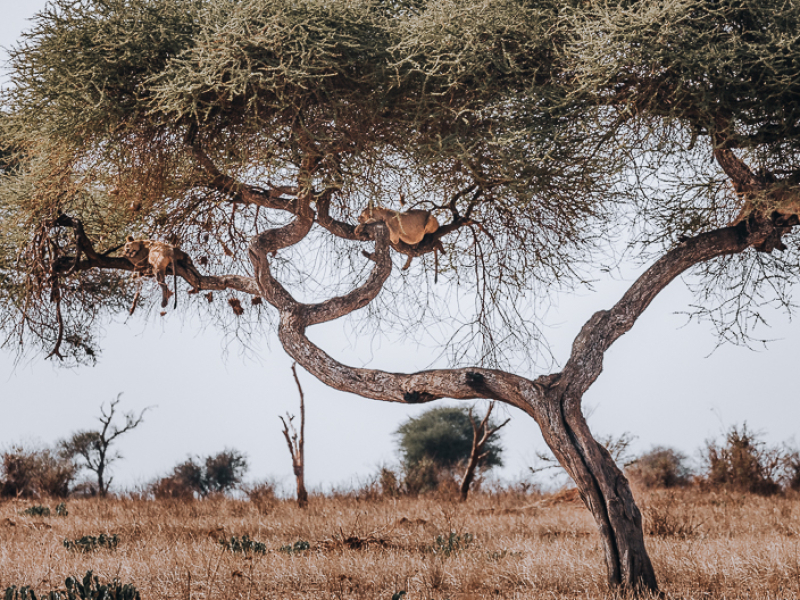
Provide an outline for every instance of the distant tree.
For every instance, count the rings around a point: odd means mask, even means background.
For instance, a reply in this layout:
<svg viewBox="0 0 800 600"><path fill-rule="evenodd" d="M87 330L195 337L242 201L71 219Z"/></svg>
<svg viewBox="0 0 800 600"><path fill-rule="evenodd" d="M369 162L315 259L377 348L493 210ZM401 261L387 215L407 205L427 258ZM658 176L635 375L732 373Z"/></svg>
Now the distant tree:
<svg viewBox="0 0 800 600"><path fill-rule="evenodd" d="M626 469L626 474L632 479L649 488L667 488L681 486L688 484L690 480L691 470L687 463L687 456L675 449L661 446L656 446L635 459Z"/></svg>
<svg viewBox="0 0 800 600"><path fill-rule="evenodd" d="M152 488L155 497L185 498L197 495L204 497L211 493L223 493L231 490L240 484L248 468L247 461L245 455L234 449L226 449L214 455L210 455L204 459L197 457L190 457L185 461L175 466L171 474L156 481Z"/></svg>
<svg viewBox="0 0 800 600"><path fill-rule="evenodd" d="M207 493L215 492L220 493L231 490L241 483L244 475L248 468L246 457L238 451L233 449L227 449L215 455L207 457L205 461L205 467L203 477L204 485Z"/></svg>
<svg viewBox="0 0 800 600"><path fill-rule="evenodd" d="M107 496L113 477L108 476L109 466L123 457L119 452L111 448L118 438L139 426L143 421L143 415L149 408L143 409L137 417L133 412L123 413L124 424L118 425L113 422L122 393L110 402L108 409L101 405L101 415L98 419L101 425L100 430L83 430L76 432L68 439L59 443L61 454L67 458L75 460L79 469L84 469L94 473L96 480L96 488L92 491L103 497Z"/></svg>
<svg viewBox="0 0 800 600"><path fill-rule="evenodd" d="M473 432L472 446L463 477L460 486L460 501L466 501L470 487L474 479L476 469L482 460L486 459L488 454L487 445L489 441L499 429L505 426L511 419L507 419L499 425L490 426L489 421L495 403L491 402L485 415L478 424L473 416L473 407L469 409L468 415Z"/></svg>
<svg viewBox="0 0 800 600"><path fill-rule="evenodd" d="M69 494L71 485L76 476L77 468L75 463L49 448L25 448L21 446L15 446L0 455L0 497L40 497L44 496L65 497Z"/></svg>
<svg viewBox="0 0 800 600"><path fill-rule="evenodd" d="M412 487L421 490L432 485L431 477L435 475L436 471L450 470L463 465L468 465L473 452L473 441L475 433L469 409L458 407L440 407L429 410L417 417L410 418L397 429L402 459L406 472L407 485L413 483ZM499 427L492 420L487 420L483 427L492 433L484 441L475 466L485 470L502 465L501 455L502 449L494 434Z"/></svg>
<svg viewBox="0 0 800 600"><path fill-rule="evenodd" d="M300 400L300 427L298 432L294 426L293 421L295 417L287 413L287 418L279 417L283 424L283 434L286 440L292 461L293 471L296 480L297 492L297 500L299 508L306 508L308 503L308 496L304 479L304 431L305 419L304 394L297 375L296 368L296 363L293 363L291 368L299 392Z"/></svg>

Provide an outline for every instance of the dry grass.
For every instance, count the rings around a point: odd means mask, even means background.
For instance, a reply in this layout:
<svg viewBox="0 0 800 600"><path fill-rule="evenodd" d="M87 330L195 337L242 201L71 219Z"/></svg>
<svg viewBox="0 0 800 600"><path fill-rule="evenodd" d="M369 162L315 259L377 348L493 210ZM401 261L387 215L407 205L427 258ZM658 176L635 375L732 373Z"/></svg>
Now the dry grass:
<svg viewBox="0 0 800 600"><path fill-rule="evenodd" d="M68 575L81 575L91 568L99 576L136 584L144 599L259 598L390 599L397 591L408 590L405 600L493 598L601 598L607 596L602 554L591 516L568 495L556 499L520 494L476 494L466 505L435 498L312 497L309 509L303 512L290 502L262 498L257 502L221 498L190 502L125 499L70 500L68 517L33 517L20 514L31 501L6 501L0 505L0 592L8 585L30 585L41 591L59 588ZM688 491L639 494L647 518L648 544L662 588L675 598L800 598L800 498L769 498ZM66 550L63 540L114 532L120 539L117 550L102 549L83 554ZM218 539L244 535L267 546L267 554L241 555L225 550ZM299 540L309 541L310 550L291 554L278 550ZM475 536L464 548L444 553L451 530L463 544Z"/></svg>

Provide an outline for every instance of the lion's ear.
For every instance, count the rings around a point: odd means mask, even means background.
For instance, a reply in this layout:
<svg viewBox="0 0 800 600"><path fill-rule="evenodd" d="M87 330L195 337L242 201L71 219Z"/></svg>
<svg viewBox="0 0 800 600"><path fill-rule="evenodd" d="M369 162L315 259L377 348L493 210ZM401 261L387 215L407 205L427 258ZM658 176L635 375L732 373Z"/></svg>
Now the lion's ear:
<svg viewBox="0 0 800 600"><path fill-rule="evenodd" d="M126 238L127 243L128 242L132 242L134 241L134 237L132 235L128 235Z"/></svg>

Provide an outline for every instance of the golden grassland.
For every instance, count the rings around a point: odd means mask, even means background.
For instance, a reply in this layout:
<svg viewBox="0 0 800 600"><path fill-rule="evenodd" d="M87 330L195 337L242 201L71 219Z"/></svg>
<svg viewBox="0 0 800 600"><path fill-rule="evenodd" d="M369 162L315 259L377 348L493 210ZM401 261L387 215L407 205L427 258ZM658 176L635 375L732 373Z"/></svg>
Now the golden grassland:
<svg viewBox="0 0 800 600"><path fill-rule="evenodd" d="M62 588L66 576L81 576L90 569L103 580L116 577L137 587L143 599L260 599L264 598L389 599L397 592L407 590L406 600L496 598L607 598L603 558L593 520L573 494L537 495L509 492L477 493L462 505L443 495L389 498L367 491L344 495L312 496L308 510L298 509L293 502L263 495L251 501L219 497L192 501L150 500L138 498L78 499L68 501L69 516L34 517L20 513L37 502L54 507L57 501L8 500L0 503L0 594L9 585L28 585L41 592ZM644 510L648 545L662 589L674 598L800 598L800 495L769 497L688 490L636 493ZM82 553L65 549L63 542L101 533L118 534L119 547ZM266 545L266 553L245 555L227 550L218 540L245 535ZM311 548L293 554L279 549L302 540Z"/></svg>

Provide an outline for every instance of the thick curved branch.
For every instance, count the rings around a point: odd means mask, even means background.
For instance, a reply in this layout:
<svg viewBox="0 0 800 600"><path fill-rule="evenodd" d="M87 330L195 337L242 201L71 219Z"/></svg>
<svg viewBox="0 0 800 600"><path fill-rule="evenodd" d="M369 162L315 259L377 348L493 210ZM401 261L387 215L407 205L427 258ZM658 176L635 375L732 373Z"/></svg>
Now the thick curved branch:
<svg viewBox="0 0 800 600"><path fill-rule="evenodd" d="M679 275L693 266L721 256L739 253L751 246L759 245L767 238L776 234L782 234L786 228L777 228L773 223L766 223L755 230L750 230L743 224L707 232L685 241L666 253L639 277L618 302L609 310L596 312L584 326L574 342L570 358L562 372L561 385L577 386L573 393L579 398L584 393L602 371L602 357L606 350L622 335L631 329L635 322L658 294Z"/></svg>
<svg viewBox="0 0 800 600"><path fill-rule="evenodd" d="M48 223L48 227L68 227L74 230L76 255L63 255L56 257L50 267L53 275L64 276L77 272L98 269L119 270L137 272L136 266L126 258L109 256L117 247L102 253L96 251L93 244L85 232L81 220L61 213L58 218ZM259 295L259 290L255 278L233 274L216 276L201 275L188 255L178 249L176 253L176 273L196 290L221 290L230 289L253 295ZM171 264L167 269L167 273L171 274L172 269Z"/></svg>
<svg viewBox="0 0 800 600"><path fill-rule="evenodd" d="M294 300L285 288L273 277L269 268L269 254L274 250L258 236L250 246L250 257L255 269L262 296L281 312L278 336L287 353L318 379L335 388L378 400L407 403L422 403L446 397L461 399L489 398L507 402L533 415L532 399L540 395L541 386L527 379L499 371L479 368L424 371L412 374L391 373L379 370L349 367L335 360L310 341L305 333L307 326L340 317L362 307L379 293L392 268L388 258L387 229L383 223L374 223L367 230L376 234L376 265L366 282L348 294L316 305L305 305Z"/></svg>

